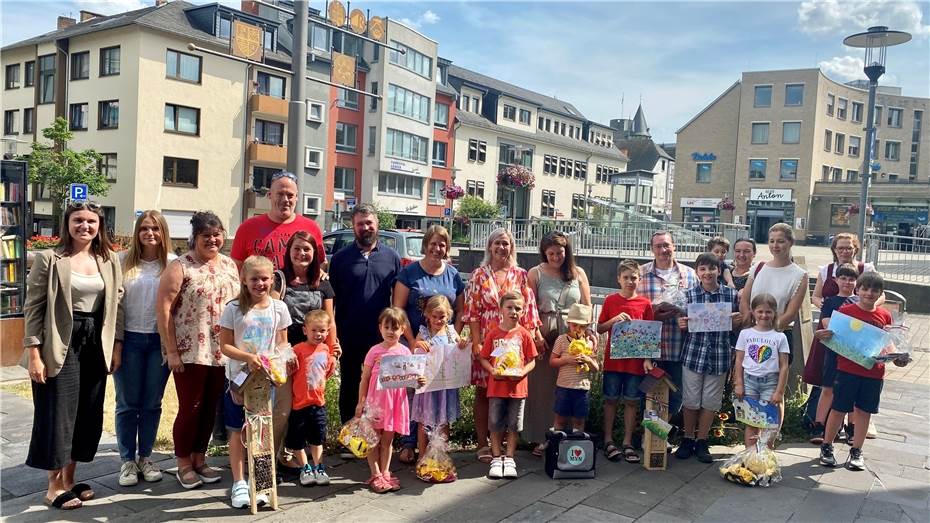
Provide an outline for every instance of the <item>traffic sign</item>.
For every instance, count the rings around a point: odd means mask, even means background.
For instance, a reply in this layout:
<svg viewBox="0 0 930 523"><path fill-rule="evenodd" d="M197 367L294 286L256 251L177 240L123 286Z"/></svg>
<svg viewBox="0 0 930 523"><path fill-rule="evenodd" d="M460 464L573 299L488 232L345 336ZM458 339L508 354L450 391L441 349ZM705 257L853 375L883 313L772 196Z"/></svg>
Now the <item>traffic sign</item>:
<svg viewBox="0 0 930 523"><path fill-rule="evenodd" d="M448 218L452 217L452 209L450 208L444 208L444 217Z"/></svg>
<svg viewBox="0 0 930 523"><path fill-rule="evenodd" d="M70 187L70 201L80 202L85 201L89 198L89 190L87 184L76 183L72 183L69 187Z"/></svg>
<svg viewBox="0 0 930 523"><path fill-rule="evenodd" d="M141 217L144 213L144 211L142 210L136 210L135 213L136 218Z"/></svg>
<svg viewBox="0 0 930 523"><path fill-rule="evenodd" d="M345 193L342 191L334 191L333 195L333 199L336 201L341 201L345 200Z"/></svg>
<svg viewBox="0 0 930 523"><path fill-rule="evenodd" d="M357 201L355 197L350 197L345 199L347 209L350 210L354 209L357 203Z"/></svg>

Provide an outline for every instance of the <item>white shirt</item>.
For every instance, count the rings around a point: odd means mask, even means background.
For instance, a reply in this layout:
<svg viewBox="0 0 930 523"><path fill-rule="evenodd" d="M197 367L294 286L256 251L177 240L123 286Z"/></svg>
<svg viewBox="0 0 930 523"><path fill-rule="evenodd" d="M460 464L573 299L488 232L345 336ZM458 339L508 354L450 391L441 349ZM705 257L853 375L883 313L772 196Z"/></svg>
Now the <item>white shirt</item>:
<svg viewBox="0 0 930 523"><path fill-rule="evenodd" d="M100 304L103 300L105 288L105 284L102 276L99 272L93 275L87 275L73 271L71 271L71 285L72 307L74 311L88 313L95 312Z"/></svg>
<svg viewBox="0 0 930 523"><path fill-rule="evenodd" d="M232 300L226 306L218 323L221 327L233 330L235 347L245 352L256 354L271 352L276 347L275 336L277 332L287 328L292 322L287 306L283 301L272 299L271 305L263 309L253 307L245 315L241 314L238 304L238 300ZM245 367L245 363L228 357L226 364L226 378L232 381Z"/></svg>
<svg viewBox="0 0 930 523"><path fill-rule="evenodd" d="M756 377L762 377L779 371L779 358L778 354L791 352L786 337L783 333L773 330L761 331L752 327L741 330L736 345L736 350L745 352L742 365L744 373Z"/></svg>
<svg viewBox="0 0 930 523"><path fill-rule="evenodd" d="M123 286L124 290L123 302L124 306L125 330L130 332L141 333L157 333L156 314L156 297L161 275L162 268L159 261L150 261L140 260L133 273L128 277L124 274ZM176 256L170 252L166 261L170 263ZM122 253L121 262L126 255Z"/></svg>
<svg viewBox="0 0 930 523"><path fill-rule="evenodd" d="M797 290L802 278L806 275L806 271L797 264L792 263L784 267L775 268L764 264L766 262L761 262L763 266L757 275L755 266L749 273L749 281L753 282L751 299L760 294L765 293L771 294L777 301L777 314L780 315L784 313L787 305L791 298Z"/></svg>

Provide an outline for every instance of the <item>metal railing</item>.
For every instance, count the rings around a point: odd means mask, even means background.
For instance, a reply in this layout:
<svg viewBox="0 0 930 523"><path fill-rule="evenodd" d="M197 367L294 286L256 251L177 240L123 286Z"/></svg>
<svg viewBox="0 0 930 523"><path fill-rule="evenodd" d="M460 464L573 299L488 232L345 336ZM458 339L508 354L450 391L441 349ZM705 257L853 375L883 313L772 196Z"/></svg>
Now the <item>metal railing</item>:
<svg viewBox="0 0 930 523"><path fill-rule="evenodd" d="M518 251L534 251L538 249L541 239L550 231L560 231L570 237L574 254L614 256L651 257L650 240L654 231L665 230L671 232L676 245L676 257L686 260L695 258L700 253L705 251L707 241L716 236L726 237L732 244L738 239L747 235L748 227L740 224L720 223L698 223L666 222L658 220L628 219L613 222L573 220L528 219L524 220L497 219L493 220L471 220L469 242L472 249L484 250L489 235L493 230L502 227L511 231Z"/></svg>
<svg viewBox="0 0 930 523"><path fill-rule="evenodd" d="M866 260L874 264L879 273L887 279L924 284L930 284L930 238L870 233L865 234L865 250Z"/></svg>

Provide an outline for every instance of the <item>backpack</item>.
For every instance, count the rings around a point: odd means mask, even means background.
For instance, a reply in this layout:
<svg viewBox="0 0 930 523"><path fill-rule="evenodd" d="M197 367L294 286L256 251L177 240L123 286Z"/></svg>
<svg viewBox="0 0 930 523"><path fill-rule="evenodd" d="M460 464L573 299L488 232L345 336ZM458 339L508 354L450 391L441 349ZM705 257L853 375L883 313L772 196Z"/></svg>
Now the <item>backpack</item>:
<svg viewBox="0 0 930 523"><path fill-rule="evenodd" d="M550 430L547 434L548 445L545 452L544 461L545 472L551 479L591 479L595 478L596 452L595 446L590 434L583 432L567 433L563 431Z"/></svg>

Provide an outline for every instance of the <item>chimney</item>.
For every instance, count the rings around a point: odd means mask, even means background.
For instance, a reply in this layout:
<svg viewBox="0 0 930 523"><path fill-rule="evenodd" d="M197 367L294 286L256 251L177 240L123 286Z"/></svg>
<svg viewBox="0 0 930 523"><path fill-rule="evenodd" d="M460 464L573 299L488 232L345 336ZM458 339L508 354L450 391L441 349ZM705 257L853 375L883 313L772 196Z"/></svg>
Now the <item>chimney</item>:
<svg viewBox="0 0 930 523"><path fill-rule="evenodd" d="M62 16L58 16L57 21L57 29L59 30L67 28L73 26L78 22L73 18Z"/></svg>
<svg viewBox="0 0 930 523"><path fill-rule="evenodd" d="M625 156L628 158L630 157L628 148L620 148L620 152Z"/></svg>
<svg viewBox="0 0 930 523"><path fill-rule="evenodd" d="M80 23L81 23L97 18L101 17L104 15L84 10L80 10Z"/></svg>
<svg viewBox="0 0 930 523"><path fill-rule="evenodd" d="M168 3L168 0L155 0L155 6L162 6Z"/></svg>

